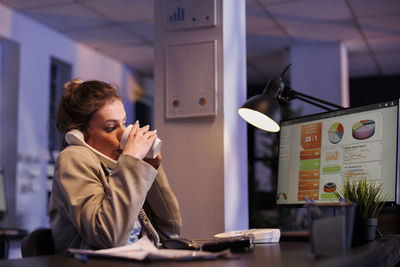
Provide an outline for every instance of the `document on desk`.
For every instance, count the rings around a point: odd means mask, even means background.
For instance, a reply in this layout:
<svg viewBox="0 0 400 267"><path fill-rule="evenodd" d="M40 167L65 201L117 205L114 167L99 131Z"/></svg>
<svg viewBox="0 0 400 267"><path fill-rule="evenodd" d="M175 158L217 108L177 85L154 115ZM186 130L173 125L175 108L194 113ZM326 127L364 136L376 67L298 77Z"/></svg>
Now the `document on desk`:
<svg viewBox="0 0 400 267"><path fill-rule="evenodd" d="M217 253L208 252L191 250L165 249L159 249L145 236L136 242L130 245L107 249L95 250L74 249L70 248L69 252L75 255L82 255L96 257L103 257L122 258L141 261L142 260L200 260L202 259L207 260L214 259L222 257L230 257L230 251L225 251Z"/></svg>
<svg viewBox="0 0 400 267"><path fill-rule="evenodd" d="M237 231L225 232L214 235L214 237L219 238L225 238L242 236L253 235L254 239L253 243L255 244L264 243L274 243L279 242L281 234L280 229L265 228L263 229L257 228L259 229L239 230Z"/></svg>

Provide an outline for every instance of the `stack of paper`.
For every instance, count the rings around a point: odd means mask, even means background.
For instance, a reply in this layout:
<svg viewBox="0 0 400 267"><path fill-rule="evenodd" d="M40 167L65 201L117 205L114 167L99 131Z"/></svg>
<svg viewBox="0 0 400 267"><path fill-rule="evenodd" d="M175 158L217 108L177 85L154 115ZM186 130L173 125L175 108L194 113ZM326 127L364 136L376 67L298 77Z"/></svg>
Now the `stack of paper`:
<svg viewBox="0 0 400 267"><path fill-rule="evenodd" d="M108 257L129 259L136 260L184 260L209 260L224 257L229 257L230 255L229 251L226 251L218 253L191 250L169 249L159 249L154 246L153 242L148 239L146 235L136 242L130 245L112 248L108 249L94 250L74 249L70 248L69 252L81 259L81 256L102 257Z"/></svg>
<svg viewBox="0 0 400 267"><path fill-rule="evenodd" d="M252 229L248 230L243 230L227 232L222 233L214 235L214 237L219 238L223 238L240 236L247 235L254 235L254 242L252 242L256 244L259 243L270 243L279 242L280 237L281 233L279 229Z"/></svg>

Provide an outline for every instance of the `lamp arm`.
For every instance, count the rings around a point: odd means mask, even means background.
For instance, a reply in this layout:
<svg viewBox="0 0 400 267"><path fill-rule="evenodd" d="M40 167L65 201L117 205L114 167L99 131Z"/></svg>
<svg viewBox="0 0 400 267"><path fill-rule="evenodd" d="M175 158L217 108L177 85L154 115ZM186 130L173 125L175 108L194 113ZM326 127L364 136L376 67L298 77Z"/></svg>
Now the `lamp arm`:
<svg viewBox="0 0 400 267"><path fill-rule="evenodd" d="M328 111L331 111L332 109L328 107L327 107L323 105L327 105L333 107L337 109L343 109L343 107L339 105L323 100L304 94L296 91L295 92L292 88L291 92L291 96L292 98L296 98L311 104L319 107Z"/></svg>

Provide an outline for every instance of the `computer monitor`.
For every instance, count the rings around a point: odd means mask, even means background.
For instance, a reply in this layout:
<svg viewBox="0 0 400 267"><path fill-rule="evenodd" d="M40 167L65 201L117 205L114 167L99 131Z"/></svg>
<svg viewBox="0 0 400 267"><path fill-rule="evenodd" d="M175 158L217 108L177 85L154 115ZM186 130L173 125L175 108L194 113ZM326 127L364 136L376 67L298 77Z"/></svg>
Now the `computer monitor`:
<svg viewBox="0 0 400 267"><path fill-rule="evenodd" d="M395 100L366 106L333 111L281 121L277 191L277 204L305 204L305 198L309 200L313 199L317 203L324 203L337 201L334 191L341 190L344 180L357 181L364 177L367 181L373 181L377 184L382 184L383 192L386 202L400 204L397 187L398 183L398 166L399 100Z"/></svg>

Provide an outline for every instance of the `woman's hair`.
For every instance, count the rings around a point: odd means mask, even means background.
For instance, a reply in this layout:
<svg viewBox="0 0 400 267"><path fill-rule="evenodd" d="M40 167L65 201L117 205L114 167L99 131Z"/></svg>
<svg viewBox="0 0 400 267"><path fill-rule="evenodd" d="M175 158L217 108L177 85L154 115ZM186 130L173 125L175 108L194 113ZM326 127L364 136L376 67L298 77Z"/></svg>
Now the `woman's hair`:
<svg viewBox="0 0 400 267"><path fill-rule="evenodd" d="M86 139L87 137L87 127L95 112L100 108L108 101L114 99L121 99L119 94L117 88L105 82L94 80L84 82L78 78L64 84L66 91L62 96L59 103L56 121L57 128L65 137L65 133L73 129L77 129L84 133ZM63 146L66 147L66 143L63 137Z"/></svg>

